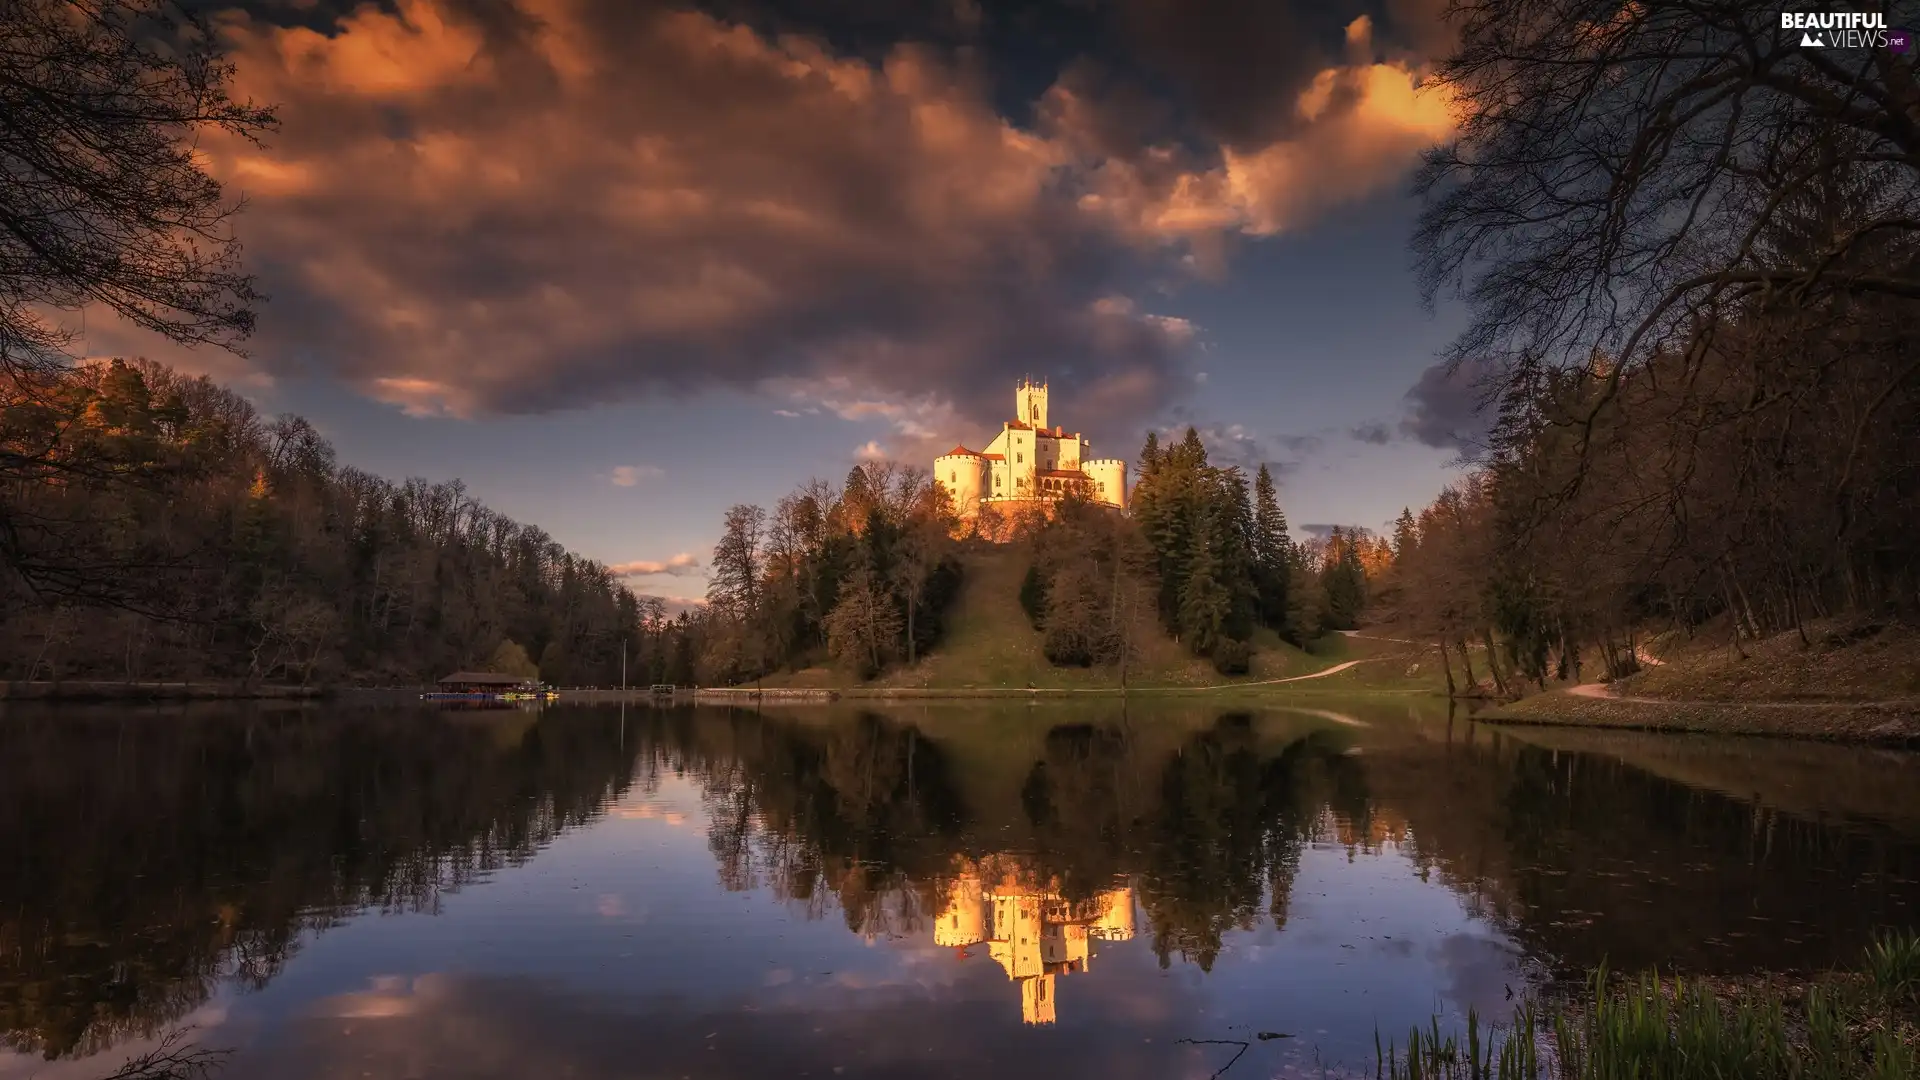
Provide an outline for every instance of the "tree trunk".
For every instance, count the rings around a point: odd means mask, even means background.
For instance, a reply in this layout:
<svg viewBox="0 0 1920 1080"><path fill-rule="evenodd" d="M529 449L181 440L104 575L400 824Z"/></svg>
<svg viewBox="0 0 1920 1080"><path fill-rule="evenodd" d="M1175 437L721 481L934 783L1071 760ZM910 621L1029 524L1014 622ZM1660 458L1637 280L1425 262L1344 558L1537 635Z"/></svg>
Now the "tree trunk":
<svg viewBox="0 0 1920 1080"><path fill-rule="evenodd" d="M1499 694L1504 698L1516 695L1510 695L1506 682L1501 673L1496 652L1496 648L1493 636L1489 627L1483 626L1482 630L1484 642L1488 650L1487 662Z"/></svg>
<svg viewBox="0 0 1920 1080"><path fill-rule="evenodd" d="M1447 686L1447 693L1450 701L1457 696L1456 686L1451 669L1449 654L1443 638L1437 642L1439 647L1445 679ZM1451 704L1449 715L1451 719Z"/></svg>
<svg viewBox="0 0 1920 1080"><path fill-rule="evenodd" d="M915 621L917 590L909 586L907 600L907 619L906 626L907 662L909 667L913 666L916 660Z"/></svg>
<svg viewBox="0 0 1920 1080"><path fill-rule="evenodd" d="M1462 656L1469 696L1477 695L1478 687L1477 677L1473 674L1468 647L1463 638L1457 638L1456 643Z"/></svg>

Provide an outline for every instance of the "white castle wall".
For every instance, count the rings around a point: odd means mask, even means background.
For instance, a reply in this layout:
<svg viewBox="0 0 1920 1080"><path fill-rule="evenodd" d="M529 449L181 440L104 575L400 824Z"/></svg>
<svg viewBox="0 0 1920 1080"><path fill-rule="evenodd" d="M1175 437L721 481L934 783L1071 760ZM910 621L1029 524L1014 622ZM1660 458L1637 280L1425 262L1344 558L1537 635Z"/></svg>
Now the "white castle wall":
<svg viewBox="0 0 1920 1080"><path fill-rule="evenodd" d="M965 515L973 513L986 491L989 462L982 458L968 455L944 455L936 459L935 478L946 487L956 512Z"/></svg>
<svg viewBox="0 0 1920 1080"><path fill-rule="evenodd" d="M1094 483L1093 499L1125 510L1127 490L1127 462L1119 459L1097 459L1080 463L1081 468Z"/></svg>

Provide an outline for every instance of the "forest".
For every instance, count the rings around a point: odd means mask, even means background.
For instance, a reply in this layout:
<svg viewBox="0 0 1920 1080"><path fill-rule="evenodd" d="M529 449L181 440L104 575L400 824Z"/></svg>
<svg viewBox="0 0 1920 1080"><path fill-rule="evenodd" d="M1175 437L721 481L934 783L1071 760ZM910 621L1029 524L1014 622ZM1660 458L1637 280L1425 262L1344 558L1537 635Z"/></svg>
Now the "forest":
<svg viewBox="0 0 1920 1080"><path fill-rule="evenodd" d="M841 486L814 479L768 510L747 504L730 509L710 563L708 606L674 620L646 618L636 651L638 680L701 685L745 683L783 671L830 665L857 679L871 678L940 646L969 553L1029 560L1018 598L1054 666L1125 668L1135 651L1131 629L1147 619L1227 675L1247 671L1257 630L1301 646L1329 631L1356 627L1366 602L1369 574L1379 575L1391 557L1385 542L1362 530L1336 529L1322 541L1293 541L1269 470L1263 465L1250 482L1241 467L1212 465L1198 433L1191 429L1164 449L1152 434L1144 446L1130 514L1068 496L1044 510L1029 503L999 522L995 508L963 519L945 492L924 470L875 461L855 466Z"/></svg>
<svg viewBox="0 0 1920 1080"><path fill-rule="evenodd" d="M0 449L7 455L0 536L11 572L0 583L0 672L12 679L192 680L221 678L299 683L416 683L505 656L529 657L550 682L607 684L618 680L622 649L650 611L602 565L569 552L538 528L512 521L475 501L459 483L390 482L336 462L334 449L298 416L262 417L246 400L204 378L189 378L156 363L114 361L68 369L29 386L16 378L0 404Z"/></svg>
<svg viewBox="0 0 1920 1080"><path fill-rule="evenodd" d="M1638 638L1663 629L1713 637L1737 651L1766 636L1867 633L1920 607L1920 336L1920 136L1911 63L1883 49L1847 54L1789 47L1755 61L1749 7L1725 0L1699 5L1652 5L1623 20L1597 1L1558 5L1546 14L1515 0L1491 0L1463 11L1461 47L1436 76L1468 106L1460 138L1431 152L1421 182L1427 206L1414 244L1430 296L1457 291L1473 318L1448 357L1455 375L1478 386L1492 431L1468 452L1475 471L1399 524L1401 611L1410 628L1443 640L1464 667L1468 642L1485 646L1499 693L1580 674L1583 651L1617 678L1641 664Z"/></svg>

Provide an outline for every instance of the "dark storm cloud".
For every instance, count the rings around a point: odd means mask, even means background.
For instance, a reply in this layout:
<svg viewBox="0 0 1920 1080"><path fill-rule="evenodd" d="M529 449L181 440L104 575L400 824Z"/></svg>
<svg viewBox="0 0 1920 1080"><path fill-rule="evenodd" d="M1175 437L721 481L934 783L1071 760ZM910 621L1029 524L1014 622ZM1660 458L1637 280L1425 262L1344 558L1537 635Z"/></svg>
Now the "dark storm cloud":
<svg viewBox="0 0 1920 1080"><path fill-rule="evenodd" d="M1492 414L1483 405L1486 393L1484 381L1489 372L1483 364L1467 363L1451 369L1444 363L1436 363L1426 369L1406 395L1407 414L1398 426L1401 434L1430 447L1459 450L1470 454L1486 447Z"/></svg>
<svg viewBox="0 0 1920 1080"><path fill-rule="evenodd" d="M1045 372L1117 433L1182 397L1194 327L1129 302L1145 280L1219 265L1222 235L1272 235L1399 180L1419 149L1450 128L1446 102L1417 93L1411 68L1371 57L1367 23L1338 30L1346 11L1300 20L1244 4L1237 34L1225 8L1153 4L976 5L968 0L794 5L740 0L706 11L621 0L396 0L390 5L259 1L224 13L241 95L277 105L284 124L266 149L211 137L201 145L211 170L250 202L239 226L271 302L262 313L255 374L322 371L415 413L531 412L720 386L772 390L842 414L885 415L906 439L950 438L957 424L999 419L1013 375ZM1246 78L1289 119L1272 139L1223 111ZM90 352L149 351L139 338L102 319L90 323ZM1018 68L1031 110L1007 110L995 76ZM1320 45L1287 47L1274 37L1294 25ZM1258 70L1208 76L1199 58L1220 48L1214 67ZM1180 114L1194 100L1217 122ZM1133 77L1152 67L1168 86Z"/></svg>
<svg viewBox="0 0 1920 1080"><path fill-rule="evenodd" d="M1340 59L1337 47L1346 26L1365 9L1347 0L1322 3L1249 3L1244 0L1119 0L1115 9L1126 42L1140 62L1164 80L1173 94L1187 106L1197 124L1218 140L1237 146L1258 146L1284 135L1295 120L1293 102L1320 71Z"/></svg>
<svg viewBox="0 0 1920 1080"><path fill-rule="evenodd" d="M259 356L278 370L304 359L333 369L374 395L421 412L541 411L627 396L767 380L837 379L871 398L955 389L964 413L1003 412L1000 389L1021 371L1073 371L1081 386L1135 417L1180 392L1184 327L1106 301L1132 265L1098 216L1078 213L1054 181L1058 149L1006 122L986 104L975 76L929 50L901 45L877 64L833 54L817 39L777 38L695 12L551 0L468 8L411 0L391 13L361 7L328 34L241 18L233 26L242 91L281 104L285 125L268 154L242 146L213 147L216 168L254 201L244 226L273 303L264 318Z"/></svg>

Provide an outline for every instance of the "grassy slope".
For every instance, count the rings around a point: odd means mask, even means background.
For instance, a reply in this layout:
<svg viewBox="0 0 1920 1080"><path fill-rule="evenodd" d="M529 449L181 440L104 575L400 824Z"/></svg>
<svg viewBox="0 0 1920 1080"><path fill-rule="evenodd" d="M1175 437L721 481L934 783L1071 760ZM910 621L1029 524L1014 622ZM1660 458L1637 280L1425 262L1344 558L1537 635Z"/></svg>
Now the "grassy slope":
<svg viewBox="0 0 1920 1080"><path fill-rule="evenodd" d="M1649 651L1664 662L1622 681L1621 690L1632 695L1702 701L1885 701L1920 697L1920 631L1896 622L1822 620L1808 626L1807 641L1791 630L1747 647L1745 660L1730 646L1725 628L1708 627L1688 639L1670 633L1654 640Z"/></svg>
<svg viewBox="0 0 1920 1080"><path fill-rule="evenodd" d="M1648 651L1664 662L1614 684L1615 693L1640 700L1627 701L1577 697L1563 691L1541 694L1483 715L1490 720L1592 727L1768 735L1841 741L1904 744L1920 741L1920 633L1899 624L1824 622L1809 626L1809 644L1792 631L1747 646L1745 660L1728 645L1726 634L1709 627L1686 640L1670 633L1654 639Z"/></svg>
<svg viewBox="0 0 1920 1080"><path fill-rule="evenodd" d="M1025 551L1013 546L965 555L965 576L941 643L915 665L888 672L866 686L878 692L929 690L1115 689L1121 684L1116 668L1054 668L1041 652L1041 635L1033 628L1019 602L1019 589L1028 564ZM1230 678L1219 676L1208 661L1190 655L1149 616L1135 625L1131 636L1138 654L1128 670L1128 688L1171 689L1225 686L1291 692L1433 689L1427 678L1438 670L1424 663L1412 678L1406 674L1411 661L1391 660L1365 663L1323 679L1258 688L1248 685L1316 672L1346 660L1407 653L1408 647L1389 642L1347 639L1336 635L1315 643L1311 651L1297 649L1264 630L1255 640L1256 652L1249 675ZM845 676L823 667L767 679L766 687L850 688Z"/></svg>

